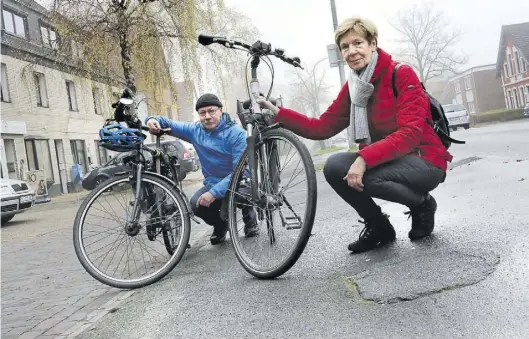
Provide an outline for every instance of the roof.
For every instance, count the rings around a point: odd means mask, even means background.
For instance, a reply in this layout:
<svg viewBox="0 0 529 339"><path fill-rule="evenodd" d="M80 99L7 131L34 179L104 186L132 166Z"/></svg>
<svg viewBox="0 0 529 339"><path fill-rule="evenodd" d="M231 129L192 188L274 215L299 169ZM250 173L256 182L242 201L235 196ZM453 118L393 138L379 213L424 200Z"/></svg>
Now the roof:
<svg viewBox="0 0 529 339"><path fill-rule="evenodd" d="M496 64L487 64L489 65L484 65L472 67L449 78L450 83L451 82L460 78L470 75L470 74L485 71L492 71L496 70Z"/></svg>
<svg viewBox="0 0 529 339"><path fill-rule="evenodd" d="M508 25L503 25L501 30L500 41L496 65L496 71L498 75L501 73L503 67L505 52L505 45L507 41L511 40L518 50L524 55L525 59L529 61L529 22L525 22L527 23L523 23Z"/></svg>

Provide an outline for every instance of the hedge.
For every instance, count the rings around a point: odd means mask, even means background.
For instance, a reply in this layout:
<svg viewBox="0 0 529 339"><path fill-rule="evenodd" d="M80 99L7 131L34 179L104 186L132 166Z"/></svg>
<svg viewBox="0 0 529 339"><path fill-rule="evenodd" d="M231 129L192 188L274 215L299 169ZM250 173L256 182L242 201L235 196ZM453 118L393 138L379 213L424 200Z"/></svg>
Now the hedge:
<svg viewBox="0 0 529 339"><path fill-rule="evenodd" d="M523 118L523 109L516 109L512 110L504 109L500 109L502 110L497 110L485 112L478 114L471 114L471 123L474 124L489 122L498 121L506 121L519 119Z"/></svg>

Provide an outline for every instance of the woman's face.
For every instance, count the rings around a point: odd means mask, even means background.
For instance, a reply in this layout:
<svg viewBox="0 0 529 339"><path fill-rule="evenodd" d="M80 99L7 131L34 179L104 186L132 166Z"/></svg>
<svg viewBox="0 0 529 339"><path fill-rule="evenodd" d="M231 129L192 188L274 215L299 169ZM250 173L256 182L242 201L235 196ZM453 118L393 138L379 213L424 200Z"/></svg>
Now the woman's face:
<svg viewBox="0 0 529 339"><path fill-rule="evenodd" d="M373 53L377 48L376 43L374 40L370 43L363 37L359 35L353 31L349 31L343 35L340 39L340 44L339 44L343 59L347 62L350 68L356 71L360 71L369 64L371 57Z"/></svg>

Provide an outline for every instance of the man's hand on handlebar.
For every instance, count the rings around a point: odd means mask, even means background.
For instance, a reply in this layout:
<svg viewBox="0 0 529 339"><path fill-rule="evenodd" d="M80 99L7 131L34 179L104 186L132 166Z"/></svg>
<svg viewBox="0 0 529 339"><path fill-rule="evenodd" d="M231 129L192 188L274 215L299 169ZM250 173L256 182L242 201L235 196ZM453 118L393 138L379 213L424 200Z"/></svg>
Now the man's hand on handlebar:
<svg viewBox="0 0 529 339"><path fill-rule="evenodd" d="M149 119L147 122L147 126L149 130L149 134L150 133L154 135L159 134L161 130L161 127L158 121L154 119Z"/></svg>

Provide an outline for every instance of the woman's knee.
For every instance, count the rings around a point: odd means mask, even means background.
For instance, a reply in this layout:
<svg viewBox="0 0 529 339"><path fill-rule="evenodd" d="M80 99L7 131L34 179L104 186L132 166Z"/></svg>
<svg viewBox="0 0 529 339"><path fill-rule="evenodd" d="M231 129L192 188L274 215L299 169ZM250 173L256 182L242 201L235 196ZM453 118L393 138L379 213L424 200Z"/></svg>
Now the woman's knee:
<svg viewBox="0 0 529 339"><path fill-rule="evenodd" d="M323 171L325 177L328 182L336 180L341 180L344 178L352 164L357 157L356 153L346 152L341 153L333 154L327 160L324 166Z"/></svg>

